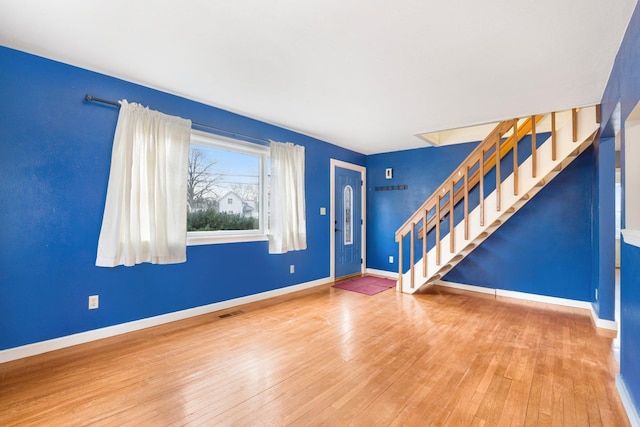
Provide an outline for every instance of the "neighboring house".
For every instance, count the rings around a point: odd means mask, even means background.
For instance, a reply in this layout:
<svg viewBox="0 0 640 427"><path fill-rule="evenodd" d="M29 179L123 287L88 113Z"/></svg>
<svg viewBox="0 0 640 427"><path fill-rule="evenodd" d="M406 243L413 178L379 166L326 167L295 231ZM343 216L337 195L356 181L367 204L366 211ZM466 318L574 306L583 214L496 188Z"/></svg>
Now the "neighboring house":
<svg viewBox="0 0 640 427"><path fill-rule="evenodd" d="M258 214L256 202L254 201L246 201L235 192L231 191L218 198L218 208L220 212L240 215L243 217L248 217L257 218Z"/></svg>
<svg viewBox="0 0 640 427"><path fill-rule="evenodd" d="M247 217L258 218L259 212L258 210L258 206L256 201L245 201L245 203L243 209L243 216Z"/></svg>

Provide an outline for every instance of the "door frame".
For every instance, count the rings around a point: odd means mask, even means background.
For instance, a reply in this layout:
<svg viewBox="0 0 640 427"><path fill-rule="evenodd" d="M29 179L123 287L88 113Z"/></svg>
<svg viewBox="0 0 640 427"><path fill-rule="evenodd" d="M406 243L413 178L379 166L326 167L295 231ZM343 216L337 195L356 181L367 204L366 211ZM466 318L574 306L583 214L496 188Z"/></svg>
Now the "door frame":
<svg viewBox="0 0 640 427"><path fill-rule="evenodd" d="M366 167L354 164L331 158L330 161L330 220L329 224L330 242L330 279L335 280L335 225L335 220L336 216L335 209L335 175L336 167L352 170L360 173L362 182L361 195L361 213L362 217L361 232L361 256L362 260L361 269L361 273L364 273L366 269L366 183Z"/></svg>

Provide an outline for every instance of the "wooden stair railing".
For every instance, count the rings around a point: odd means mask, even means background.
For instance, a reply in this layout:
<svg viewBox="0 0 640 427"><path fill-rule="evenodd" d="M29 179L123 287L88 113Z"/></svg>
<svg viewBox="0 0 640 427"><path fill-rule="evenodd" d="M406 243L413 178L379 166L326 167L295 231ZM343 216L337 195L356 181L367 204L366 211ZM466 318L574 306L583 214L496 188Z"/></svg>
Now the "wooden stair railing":
<svg viewBox="0 0 640 427"><path fill-rule="evenodd" d="M526 119L518 128L517 137L518 142L525 136L530 133L532 134L532 153L536 152L536 125L545 117L542 115L537 115ZM472 190L478 185L480 178L480 172L477 168L474 173L465 180L465 186L459 188L454 192L453 205L455 206ZM500 159L507 155L514 145L514 135L512 134L501 144L500 153ZM490 171L495 165L496 159L495 152L492 152L485 162L485 170ZM435 227L435 214L427 220L427 233ZM441 214L444 218L448 213L450 208L449 199L441 207ZM456 170L464 169L463 165L474 156L473 151L461 164ZM498 127L502 124L508 124L512 121L501 122L485 140L491 138ZM424 225L418 231L418 238L422 239L424 235ZM444 182L450 181L455 178L455 173ZM468 199L465 203L465 212L468 208ZM518 161L516 156L513 161ZM423 206L429 202L427 201ZM407 225L406 222L403 227Z"/></svg>
<svg viewBox="0 0 640 427"><path fill-rule="evenodd" d="M531 148L532 176L536 178L537 168L537 153L536 126L545 116L536 115L527 118L518 126L519 120L515 119L500 122L491 132L396 232L395 239L399 246L399 289L403 289L403 240L408 234L410 238L410 286L414 289L415 245L416 234L422 240L423 276L427 278L427 234L435 227L435 264L440 267L441 249L441 224L448 214L450 235L449 242L449 252L455 252L455 227L454 208L463 200L463 215L465 240L469 240L469 194L477 185L479 189L480 225L484 225L485 210L484 177L495 168L496 182L496 210L501 211L502 180L501 175L501 161L510 151L513 155L513 187L514 195L518 195L518 176L519 172L518 151L518 143L527 133L532 135ZM556 156L556 113L551 113L551 150L554 161ZM577 142L577 109L573 109L571 113L573 142ZM508 138L503 138L509 131L513 131ZM600 111L596 107L596 115Z"/></svg>

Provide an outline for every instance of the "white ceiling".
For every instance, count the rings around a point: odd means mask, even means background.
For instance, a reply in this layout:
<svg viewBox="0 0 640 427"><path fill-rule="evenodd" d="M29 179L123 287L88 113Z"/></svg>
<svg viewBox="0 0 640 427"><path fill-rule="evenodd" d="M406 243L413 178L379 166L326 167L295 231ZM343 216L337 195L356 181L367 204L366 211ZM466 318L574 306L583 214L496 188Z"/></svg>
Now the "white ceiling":
<svg viewBox="0 0 640 427"><path fill-rule="evenodd" d="M288 128L366 154L427 146L416 134L443 130L597 103L601 98L618 49L637 0L446 0L210 0L152 1L112 0L0 0L0 44L138 83Z"/></svg>

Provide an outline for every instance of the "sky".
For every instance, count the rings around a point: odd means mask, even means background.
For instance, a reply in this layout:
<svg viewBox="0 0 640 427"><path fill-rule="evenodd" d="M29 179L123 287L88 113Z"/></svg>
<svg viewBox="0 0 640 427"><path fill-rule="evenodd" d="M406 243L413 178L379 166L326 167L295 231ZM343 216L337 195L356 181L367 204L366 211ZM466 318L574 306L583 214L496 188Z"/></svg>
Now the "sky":
<svg viewBox="0 0 640 427"><path fill-rule="evenodd" d="M197 145L205 154L205 162L215 161L216 163L210 171L214 174L221 174L222 179L218 187L218 196L222 196L225 192L231 190L232 184L251 184L258 185L260 160L258 156L241 153L208 146Z"/></svg>

